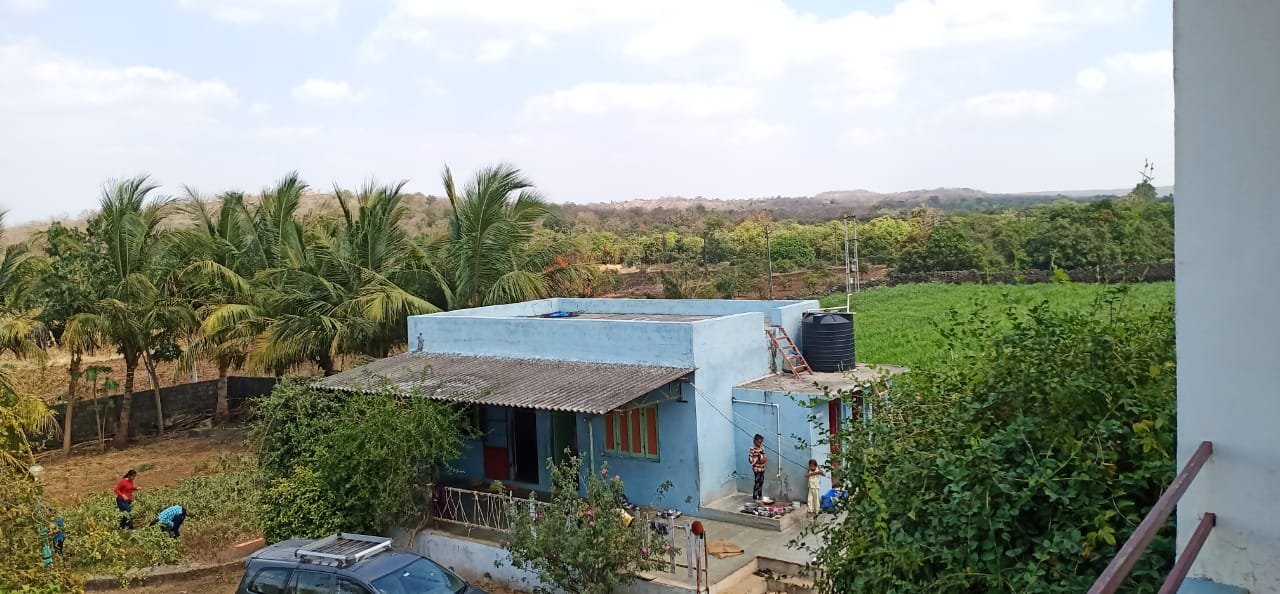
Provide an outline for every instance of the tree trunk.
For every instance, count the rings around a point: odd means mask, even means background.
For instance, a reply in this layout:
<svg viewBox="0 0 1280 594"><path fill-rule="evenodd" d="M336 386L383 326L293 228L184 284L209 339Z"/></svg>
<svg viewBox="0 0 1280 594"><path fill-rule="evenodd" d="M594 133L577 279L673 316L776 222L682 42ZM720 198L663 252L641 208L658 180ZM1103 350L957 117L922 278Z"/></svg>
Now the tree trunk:
<svg viewBox="0 0 1280 594"><path fill-rule="evenodd" d="M78 350L74 350L71 355L69 370L69 381L64 418L63 455L69 458L72 444L72 426L74 405L77 397L77 390L82 359L82 353Z"/></svg>
<svg viewBox="0 0 1280 594"><path fill-rule="evenodd" d="M228 388L228 365L224 363L219 363L217 386L217 396L214 421L216 426L226 423L229 417Z"/></svg>
<svg viewBox="0 0 1280 594"><path fill-rule="evenodd" d="M334 375L335 371L335 364L332 357L326 353L319 357L317 363L322 370L325 377Z"/></svg>
<svg viewBox="0 0 1280 594"><path fill-rule="evenodd" d="M126 370L123 395L121 395L120 408L116 431L113 441L113 448L124 450L128 445L130 440L129 433L129 424L131 413L134 382L137 363L136 358L131 362L126 359Z"/></svg>
<svg viewBox="0 0 1280 594"><path fill-rule="evenodd" d="M155 364L148 353L143 353L144 364L148 372L151 385L153 390L157 420L158 434L163 435L165 432L165 426L161 398L160 385Z"/></svg>

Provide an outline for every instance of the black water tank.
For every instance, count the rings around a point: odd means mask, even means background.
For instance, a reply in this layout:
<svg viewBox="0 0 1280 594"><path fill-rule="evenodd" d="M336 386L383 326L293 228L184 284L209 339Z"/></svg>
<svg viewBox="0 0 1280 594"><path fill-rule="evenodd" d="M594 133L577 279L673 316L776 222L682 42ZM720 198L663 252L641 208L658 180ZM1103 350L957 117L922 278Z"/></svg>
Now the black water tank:
<svg viewBox="0 0 1280 594"><path fill-rule="evenodd" d="M852 314L843 313L813 312L804 314L802 325L803 355L813 371L833 372L853 369L855 365L854 332Z"/></svg>

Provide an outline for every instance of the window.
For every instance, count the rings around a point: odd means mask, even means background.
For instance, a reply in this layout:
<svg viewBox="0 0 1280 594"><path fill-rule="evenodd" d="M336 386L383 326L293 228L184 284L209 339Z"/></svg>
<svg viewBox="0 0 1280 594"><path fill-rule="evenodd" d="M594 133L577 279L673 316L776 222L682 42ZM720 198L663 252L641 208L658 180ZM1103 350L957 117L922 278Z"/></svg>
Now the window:
<svg viewBox="0 0 1280 594"><path fill-rule="evenodd" d="M346 578L339 577L337 581L337 586L336 590L337 594L370 594L368 589L358 583Z"/></svg>
<svg viewBox="0 0 1280 594"><path fill-rule="evenodd" d="M332 594L332 574L309 571L295 571L288 593L289 594Z"/></svg>
<svg viewBox="0 0 1280 594"><path fill-rule="evenodd" d="M456 594L466 590L466 584L460 579L426 558L421 558L403 568L371 581L377 592L388 594Z"/></svg>
<svg viewBox="0 0 1280 594"><path fill-rule="evenodd" d="M289 576L290 570L285 568L267 568L257 572L247 586L247 590L256 594L283 594L286 582Z"/></svg>
<svg viewBox="0 0 1280 594"><path fill-rule="evenodd" d="M616 455L657 459L659 451L657 411L657 405L649 405L610 412L605 417L605 449L607 453Z"/></svg>

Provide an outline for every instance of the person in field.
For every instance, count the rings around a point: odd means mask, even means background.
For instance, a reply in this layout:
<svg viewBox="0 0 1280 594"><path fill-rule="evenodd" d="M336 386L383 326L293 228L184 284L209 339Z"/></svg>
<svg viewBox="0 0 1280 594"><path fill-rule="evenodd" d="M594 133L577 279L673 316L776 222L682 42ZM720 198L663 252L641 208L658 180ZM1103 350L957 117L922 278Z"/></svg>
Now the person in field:
<svg viewBox="0 0 1280 594"><path fill-rule="evenodd" d="M177 539L180 535L180 529L188 514L184 506L180 505L173 505L161 511L151 525L159 524L162 530L168 534L173 538Z"/></svg>
<svg viewBox="0 0 1280 594"><path fill-rule="evenodd" d="M117 507L121 514L119 526L122 529L134 529L134 525L132 515L132 505L134 494L137 488L133 482L137 474L136 470L130 469L117 483L114 489Z"/></svg>

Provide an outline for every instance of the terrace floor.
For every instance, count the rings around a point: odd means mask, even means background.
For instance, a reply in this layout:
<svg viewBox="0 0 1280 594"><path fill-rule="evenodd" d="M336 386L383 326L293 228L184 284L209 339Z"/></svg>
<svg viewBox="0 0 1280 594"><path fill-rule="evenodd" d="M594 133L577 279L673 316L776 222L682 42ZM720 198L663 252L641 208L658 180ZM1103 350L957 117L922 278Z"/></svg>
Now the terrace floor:
<svg viewBox="0 0 1280 594"><path fill-rule="evenodd" d="M905 372L908 368L891 365L869 365L860 363L852 370L841 372L822 372L804 373L797 377L789 372L778 373L748 382L738 387L752 390L798 394L822 394L822 387L829 387L832 391L853 389L864 386L868 383Z"/></svg>

